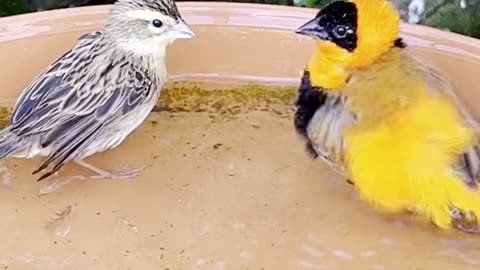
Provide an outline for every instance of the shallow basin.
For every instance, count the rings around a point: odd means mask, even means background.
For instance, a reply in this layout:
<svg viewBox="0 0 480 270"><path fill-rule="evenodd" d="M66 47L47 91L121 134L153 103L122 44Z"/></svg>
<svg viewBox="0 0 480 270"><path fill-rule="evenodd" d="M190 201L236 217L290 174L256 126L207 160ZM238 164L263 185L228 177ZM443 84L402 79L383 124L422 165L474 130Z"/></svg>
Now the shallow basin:
<svg viewBox="0 0 480 270"><path fill-rule="evenodd" d="M296 35L291 31L315 15L316 10L263 5L181 2L178 8L197 33L198 39L177 42L169 50L168 60L171 82L157 111L118 149L93 156L89 161L108 170L147 165L143 175L130 180L81 181L73 182L50 194L39 196L49 182L37 183L31 173L42 161L8 159L4 162L2 184L0 188L0 269L175 269L370 269L374 270L403 269L478 269L480 265L480 237L454 232L440 231L431 224L410 215L383 215L373 210L359 199L352 187L321 163L308 158L292 126L292 106L299 76L314 47L313 41ZM7 107L11 106L20 92L40 71L74 44L78 35L103 28L109 6L100 6L44 12L0 19L0 102ZM480 73L480 41L419 26L403 25L402 36L417 52L443 69L458 89L458 96L480 118L480 87L477 80ZM89 172L70 164L61 173L59 177Z"/></svg>

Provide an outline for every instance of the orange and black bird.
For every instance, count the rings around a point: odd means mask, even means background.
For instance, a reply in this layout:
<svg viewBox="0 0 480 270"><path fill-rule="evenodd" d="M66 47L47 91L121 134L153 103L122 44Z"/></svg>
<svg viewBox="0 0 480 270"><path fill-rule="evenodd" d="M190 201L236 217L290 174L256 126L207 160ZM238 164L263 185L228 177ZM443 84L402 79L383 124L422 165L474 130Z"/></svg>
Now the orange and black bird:
<svg viewBox="0 0 480 270"><path fill-rule="evenodd" d="M454 95L454 88L442 73L410 50L399 34L400 18L394 6L387 0L353 0L334 2L321 9L313 19L297 29L296 33L315 39L317 47L305 69L299 90L295 120L296 131L305 139L308 152L314 157L318 157L354 184L363 199L383 212L396 213L407 210L421 215L443 229L454 228L467 232L480 233L480 228L477 219L480 215L480 157L478 125Z"/></svg>

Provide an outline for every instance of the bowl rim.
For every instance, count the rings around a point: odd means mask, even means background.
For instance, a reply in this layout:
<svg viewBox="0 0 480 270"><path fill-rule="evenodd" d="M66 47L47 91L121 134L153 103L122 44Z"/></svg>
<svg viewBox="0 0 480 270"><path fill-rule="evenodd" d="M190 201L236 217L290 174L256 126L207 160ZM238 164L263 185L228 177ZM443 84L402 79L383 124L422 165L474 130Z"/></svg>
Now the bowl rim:
<svg viewBox="0 0 480 270"><path fill-rule="evenodd" d="M220 10L247 14L249 12L251 16L264 16L300 19L304 18L306 21L314 16L318 11L318 9L312 8L268 4L250 3L216 2L206 2L202 1L196 2L186 1L177 3L181 14L188 20L189 13L202 11L206 12L211 11L214 13ZM35 25L44 22L43 24L59 19L90 15L101 15L106 17L112 5L97 5L93 6L88 6L48 10L9 16L0 18L0 37L4 29L9 27L9 24L19 23L19 26ZM475 38L460 34L446 31L427 26L412 24L402 21L401 24L401 34L411 34L420 33L424 36L441 36L452 42L474 47L480 48L480 39ZM34 36L39 36L59 33L64 31L56 31L52 29L45 29L42 31L37 31ZM288 25L273 25L269 28L289 30L294 30L296 27L288 27ZM189 22L192 26L219 25L218 23L207 23ZM225 24L235 26L255 27L254 24ZM11 40L20 39L20 37L8 39ZM258 26L264 28L264 25Z"/></svg>

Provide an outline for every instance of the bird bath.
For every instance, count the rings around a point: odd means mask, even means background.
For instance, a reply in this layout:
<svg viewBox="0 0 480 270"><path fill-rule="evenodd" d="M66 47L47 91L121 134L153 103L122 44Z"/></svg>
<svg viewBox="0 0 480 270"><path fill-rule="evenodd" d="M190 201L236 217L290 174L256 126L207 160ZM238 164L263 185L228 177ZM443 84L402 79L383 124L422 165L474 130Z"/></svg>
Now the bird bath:
<svg viewBox="0 0 480 270"><path fill-rule="evenodd" d="M0 247L0 269L259 269L477 269L480 265L480 237L454 232L441 231L429 223L408 215L381 215L359 200L351 186L319 162L310 160L303 150L303 144L295 134L291 118L296 83L307 60L314 50L314 41L293 34L293 30L311 18L317 10L266 5L184 2L178 4L181 12L197 34L197 39L177 42L169 49L168 64L171 81L158 112L153 112L147 121L118 149L93 156L89 161L106 169L147 165L143 175L131 180L74 182L53 193L37 196L44 183L37 183L31 173L41 161L6 159L0 191L0 229L2 236ZM43 12L0 19L0 99L3 106L11 106L20 92L40 71L74 44L79 35L103 28L109 6L98 6ZM480 87L477 81L480 71L480 41L419 26L402 25L402 35L410 46L444 70L458 89L458 95L476 116L480 118ZM61 175L89 173L74 165L67 165Z"/></svg>

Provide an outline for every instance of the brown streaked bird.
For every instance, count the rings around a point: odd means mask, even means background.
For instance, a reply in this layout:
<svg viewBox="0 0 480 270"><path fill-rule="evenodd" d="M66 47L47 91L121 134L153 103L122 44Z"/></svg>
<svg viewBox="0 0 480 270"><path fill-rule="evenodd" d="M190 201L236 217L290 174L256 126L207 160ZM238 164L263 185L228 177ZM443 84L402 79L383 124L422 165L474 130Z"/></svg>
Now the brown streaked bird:
<svg viewBox="0 0 480 270"><path fill-rule="evenodd" d="M91 170L97 174L94 178L128 178L136 175L142 170L136 170L111 173L96 167L84 161L86 157L119 146L147 117L156 103L167 76L165 60L167 47L177 39L192 38L196 36L183 20L173 0L118 0L112 7L107 24L102 32L95 32L82 36L74 47L48 67L22 92L15 105L11 119L11 124L0 133L0 159L9 156L20 158L32 158L38 156L46 156L45 160L34 173L42 173L38 180L45 179L61 169L66 164L72 161Z"/></svg>

